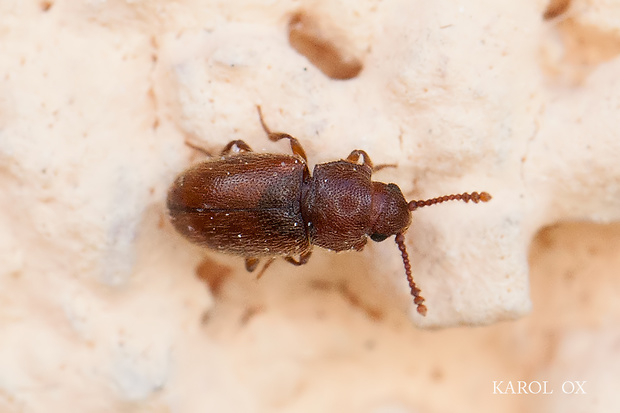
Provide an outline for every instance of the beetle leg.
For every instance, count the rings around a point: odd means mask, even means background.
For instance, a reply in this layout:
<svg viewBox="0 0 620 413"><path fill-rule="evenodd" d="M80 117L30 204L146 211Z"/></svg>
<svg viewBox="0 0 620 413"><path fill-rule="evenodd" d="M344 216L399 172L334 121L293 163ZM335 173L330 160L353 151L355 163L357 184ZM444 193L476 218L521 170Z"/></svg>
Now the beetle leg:
<svg viewBox="0 0 620 413"><path fill-rule="evenodd" d="M365 166L369 166L374 171L374 167L371 160L370 159L369 155L363 150L353 150L349 155L346 160L353 163L358 163L360 156L363 157L362 165Z"/></svg>
<svg viewBox="0 0 620 413"><path fill-rule="evenodd" d="M245 258L245 262L246 270L249 272L253 272L257 267L259 263L259 259L255 257L247 257L249 258Z"/></svg>
<svg viewBox="0 0 620 413"><path fill-rule="evenodd" d="M201 152L207 156L212 158L212 154L205 148L197 144L195 144L186 139L185 142L186 145L195 150Z"/></svg>
<svg viewBox="0 0 620 413"><path fill-rule="evenodd" d="M247 143L246 143L242 140L233 140L226 145L221 152L221 156L226 155L230 153L232 148L235 146L239 149L239 152L252 152L252 150Z"/></svg>
<svg viewBox="0 0 620 413"><path fill-rule="evenodd" d="M287 139L289 140L292 152L303 159L306 164L307 162L307 157L305 151L297 139L288 134L284 133L269 133L268 138L273 141L277 141L283 139Z"/></svg>
<svg viewBox="0 0 620 413"><path fill-rule="evenodd" d="M300 266L305 264L308 262L311 255L311 251L309 251L304 253L300 254L299 260L295 260L294 258L290 256L284 257L285 260L290 263L296 266Z"/></svg>
<svg viewBox="0 0 620 413"><path fill-rule="evenodd" d="M300 157L307 163L307 157L305 151L299 141L295 138L288 134L284 133L276 132L272 132L268 127L264 121L261 109L261 107L257 105L259 116L262 127L268 136L271 141L278 141L282 139L288 139L293 153L294 154Z"/></svg>
<svg viewBox="0 0 620 413"><path fill-rule="evenodd" d="M362 165L369 166L374 173L380 170L385 168L396 167L396 164L387 164L373 165L373 164L368 155L365 151L361 150L353 150L346 160L354 163L358 163L360 156L363 157Z"/></svg>
<svg viewBox="0 0 620 413"><path fill-rule="evenodd" d="M378 164L380 165L375 165L373 168L373 172L376 172L382 169L389 168L395 168L398 166L395 164Z"/></svg>
<svg viewBox="0 0 620 413"><path fill-rule="evenodd" d="M273 258L269 258L268 261L264 264L262 268L259 272L256 277L257 280L261 278L267 269L275 260L274 256Z"/></svg>

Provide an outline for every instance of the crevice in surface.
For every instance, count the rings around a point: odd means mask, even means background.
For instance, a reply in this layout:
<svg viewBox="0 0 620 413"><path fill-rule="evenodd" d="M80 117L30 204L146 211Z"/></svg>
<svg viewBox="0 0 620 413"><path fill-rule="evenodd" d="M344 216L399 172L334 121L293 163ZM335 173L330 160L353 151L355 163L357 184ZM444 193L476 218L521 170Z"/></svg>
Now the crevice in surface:
<svg viewBox="0 0 620 413"><path fill-rule="evenodd" d="M339 80L351 79L357 77L363 68L362 62L350 52L344 41L338 39L335 28L327 28L322 26L318 19L304 12L297 12L290 18L288 30L289 43L297 52L303 55L315 66L328 77Z"/></svg>

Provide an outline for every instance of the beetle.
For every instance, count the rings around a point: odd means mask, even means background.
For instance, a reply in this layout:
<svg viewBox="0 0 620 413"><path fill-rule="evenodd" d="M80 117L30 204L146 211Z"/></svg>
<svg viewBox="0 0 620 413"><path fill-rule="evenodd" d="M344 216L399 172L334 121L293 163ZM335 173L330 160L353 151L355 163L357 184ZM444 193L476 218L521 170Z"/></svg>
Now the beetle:
<svg viewBox="0 0 620 413"><path fill-rule="evenodd" d="M419 208L452 200L487 202L492 198L487 192L464 193L417 201L406 201L399 187L393 183L387 184L371 180L372 173L382 167L374 167L367 152L357 149L352 151L346 159L316 165L310 175L305 151L297 139L286 133L272 132L265 123L260 106L257 106L260 122L270 141L288 140L292 154L255 153L243 140L233 140L224 147L219 158L202 162L189 168L178 176L168 192L167 203L170 220L177 231L191 242L222 252L244 257L247 270L251 272L257 268L260 259L268 258L259 275L279 256L297 266L308 263L313 245L334 251L363 250L368 238L378 243L393 235L401 254L407 279L418 313L426 316L427 309L413 278L404 236L411 223L411 212Z"/></svg>

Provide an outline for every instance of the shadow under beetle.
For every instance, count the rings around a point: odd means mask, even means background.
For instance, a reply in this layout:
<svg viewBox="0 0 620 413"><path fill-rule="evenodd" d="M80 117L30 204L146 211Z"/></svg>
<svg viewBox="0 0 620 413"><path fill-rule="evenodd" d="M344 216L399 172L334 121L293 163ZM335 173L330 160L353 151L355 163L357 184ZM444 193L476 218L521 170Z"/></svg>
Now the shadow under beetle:
<svg viewBox="0 0 620 413"><path fill-rule="evenodd" d="M293 155L262 153L254 153L244 141L236 140L227 144L218 158L197 164L179 175L169 190L167 202L171 221L176 230L192 242L215 250L244 257L247 271L255 270L261 258L269 258L261 272L265 270L277 256L295 265L302 265L308 262L313 245L335 251L362 250L369 238L378 243L393 235L401 253L406 274L418 313L425 316L427 309L412 276L411 267L403 236L411 223L411 212L418 208L453 200L487 202L492 198L487 192L450 195L419 201L407 202L397 184L370 181L374 166L364 150L352 150L347 159L315 165L312 176L309 171L305 152L298 140L288 134L271 132L264 122L261 110L257 107L262 126L271 141L288 139Z"/></svg>

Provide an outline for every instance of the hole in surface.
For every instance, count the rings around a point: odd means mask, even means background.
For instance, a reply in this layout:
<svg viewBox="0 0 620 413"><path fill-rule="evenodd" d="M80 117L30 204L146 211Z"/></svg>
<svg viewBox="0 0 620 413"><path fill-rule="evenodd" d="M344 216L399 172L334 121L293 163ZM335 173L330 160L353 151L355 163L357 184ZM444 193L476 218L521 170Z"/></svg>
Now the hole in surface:
<svg viewBox="0 0 620 413"><path fill-rule="evenodd" d="M557 22L554 26L559 44L553 39L555 46L544 50L546 51L543 62L544 68L549 75L560 80L564 80L574 84L581 84L588 76L594 70L601 64L616 58L620 53L620 34L612 30L606 30L590 24L585 24L573 18L567 18ZM554 54L546 50L557 50Z"/></svg>
<svg viewBox="0 0 620 413"><path fill-rule="evenodd" d="M333 79L344 80L354 78L359 74L363 67L359 59L353 56L347 51L345 46L338 41L334 30L330 30L319 25L317 20L307 14L302 12L297 12L291 19L289 23L289 42L296 51L303 55L315 66L327 76Z"/></svg>
<svg viewBox="0 0 620 413"><path fill-rule="evenodd" d="M552 19L566 12L570 6L571 0L551 0L548 5L542 17L546 20Z"/></svg>
<svg viewBox="0 0 620 413"><path fill-rule="evenodd" d="M40 7L43 12L46 12L50 10L53 5L53 2L45 0L40 3Z"/></svg>
<svg viewBox="0 0 620 413"><path fill-rule="evenodd" d="M573 19L568 19L558 24L558 28L563 39L566 51L566 56L568 60L578 64L587 65L596 65L614 58L620 53L620 35L614 32L603 30L594 26L581 24Z"/></svg>

